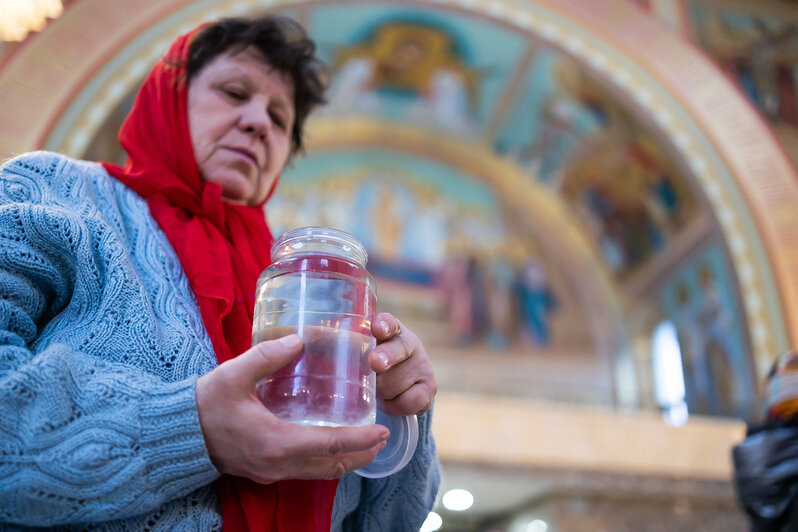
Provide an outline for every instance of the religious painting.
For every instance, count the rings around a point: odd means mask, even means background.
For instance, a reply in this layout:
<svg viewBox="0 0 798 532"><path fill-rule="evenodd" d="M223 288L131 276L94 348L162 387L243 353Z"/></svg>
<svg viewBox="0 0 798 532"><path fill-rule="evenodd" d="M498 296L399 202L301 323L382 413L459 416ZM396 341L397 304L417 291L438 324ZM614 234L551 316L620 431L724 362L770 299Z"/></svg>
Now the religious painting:
<svg viewBox="0 0 798 532"><path fill-rule="evenodd" d="M780 126L798 129L798 13L792 18L766 14L754 2L747 7L737 4L733 6L717 2L694 1L689 3L688 13L693 36L704 49L719 65L739 87L752 103L773 123Z"/></svg>
<svg viewBox="0 0 798 532"><path fill-rule="evenodd" d="M616 130L607 130L583 143L563 174L562 193L584 223L607 267L620 279L633 272L666 248L669 241L687 226L695 211L695 203L685 180L653 141L642 131L634 134Z"/></svg>
<svg viewBox="0 0 798 532"><path fill-rule="evenodd" d="M555 189L559 188L563 173L577 148L609 119L603 102L592 99L592 95L577 93L586 87L584 82L575 87L572 78L580 79L577 66L569 62L563 54L543 46L539 46L532 57L515 96L514 108L524 109L524 113L512 113L506 116L494 139L494 147L497 152L512 159L529 172L530 176Z"/></svg>
<svg viewBox="0 0 798 532"><path fill-rule="evenodd" d="M268 205L267 216L276 234L288 229L308 225L327 225L350 232L363 242L369 253L368 268L377 281L379 308L402 316L428 345L499 352L555 349L582 340L580 347L589 349L591 339L586 320L573 289L540 251L532 237L520 229L525 225L512 217L491 188L456 170L420 157L376 149L363 150L353 149L344 152L309 154L284 175L275 197Z"/></svg>
<svg viewBox="0 0 798 532"><path fill-rule="evenodd" d="M505 93L523 58L528 41L522 34L506 30L478 17L451 11L446 12L416 5L399 5L387 2L363 3L356 11L333 3L321 5L308 17L309 31L319 45L319 55L331 66L331 81L328 96L329 104L320 110L320 115L365 116L428 128L458 138L479 139L502 106Z"/></svg>
<svg viewBox="0 0 798 532"><path fill-rule="evenodd" d="M720 246L715 246L691 259L665 285L660 296L669 318L673 321L678 333L688 410L693 414L728 416L750 419L755 399L752 390L756 390L756 383L752 381L751 355L748 340L744 333L746 329L736 295L735 283L731 275L732 270Z"/></svg>
<svg viewBox="0 0 798 532"><path fill-rule="evenodd" d="M328 95L329 103L322 112L331 114L359 112L380 115L386 118L405 118L429 127L456 132L461 135L473 134L476 126L473 113L477 97L478 74L466 61L454 34L444 26L429 20L411 20L405 21L390 20L368 29L367 35L355 44L336 51L332 67L333 74Z"/></svg>
<svg viewBox="0 0 798 532"><path fill-rule="evenodd" d="M588 76L582 68L572 60L554 51L540 52L530 71L527 93L521 96L534 111L535 118L526 120L527 133L521 135L518 123L506 126L497 149L514 158L542 182L559 192L575 210L608 270L621 280L642 267L665 248L672 238L687 227L696 216L696 200L685 176L672 164L672 160L657 141L616 96Z"/></svg>

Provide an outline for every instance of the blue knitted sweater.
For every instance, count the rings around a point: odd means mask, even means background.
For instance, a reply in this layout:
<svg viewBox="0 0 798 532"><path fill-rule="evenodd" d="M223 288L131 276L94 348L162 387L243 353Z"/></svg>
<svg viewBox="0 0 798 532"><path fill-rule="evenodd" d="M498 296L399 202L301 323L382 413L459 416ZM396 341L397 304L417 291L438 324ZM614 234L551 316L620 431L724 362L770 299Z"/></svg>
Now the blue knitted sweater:
<svg viewBox="0 0 798 532"><path fill-rule="evenodd" d="M212 482L220 475L209 459L200 428L195 400L195 380L217 365L197 304L178 258L141 198L111 177L99 165L39 151L13 159L0 168L0 529L11 530L33 526L101 530L218 530L222 526L218 500ZM411 464L394 476L375 481L348 474L339 483L333 514L333 530L417 530L432 506L439 482L439 471L429 427L429 413L420 417L420 446Z"/></svg>

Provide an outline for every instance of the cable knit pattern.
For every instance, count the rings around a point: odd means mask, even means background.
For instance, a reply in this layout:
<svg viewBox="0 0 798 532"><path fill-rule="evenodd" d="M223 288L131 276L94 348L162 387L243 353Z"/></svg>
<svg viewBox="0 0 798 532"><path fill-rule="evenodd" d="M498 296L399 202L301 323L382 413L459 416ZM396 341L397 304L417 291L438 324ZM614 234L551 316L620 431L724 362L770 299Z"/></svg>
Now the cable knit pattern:
<svg viewBox="0 0 798 532"><path fill-rule="evenodd" d="M151 217L144 201L110 177L97 164L74 161L54 154L34 153L9 161L0 171L0 409L6 414L0 417L0 522L51 527L69 523L105 522L101 529L116 530L218 529L221 524L211 483L218 475L207 454L197 415L194 391L196 377L213 369L216 363L196 305L176 255Z"/></svg>
<svg viewBox="0 0 798 532"><path fill-rule="evenodd" d="M207 454L196 410L194 387L197 377L212 370L217 363L191 290L175 253L141 198L105 173L101 166L39 151L13 159L0 168L0 412L0 526L2 530L24 530L31 526L73 530L219 530L222 523L212 482L218 475ZM366 481L350 474L341 481L336 497L334 523L347 530L417 530L433 503L439 477L427 421L421 421L422 444L409 468L389 479Z"/></svg>

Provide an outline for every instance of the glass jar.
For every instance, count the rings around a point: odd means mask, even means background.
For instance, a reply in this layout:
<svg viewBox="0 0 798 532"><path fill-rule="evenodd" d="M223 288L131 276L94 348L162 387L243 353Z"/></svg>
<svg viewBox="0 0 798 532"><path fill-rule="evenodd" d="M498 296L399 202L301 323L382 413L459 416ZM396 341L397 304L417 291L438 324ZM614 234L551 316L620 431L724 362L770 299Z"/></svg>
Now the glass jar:
<svg viewBox="0 0 798 532"><path fill-rule="evenodd" d="M306 227L287 232L275 241L271 249L272 264L262 273L257 283L253 327L253 344L297 333L303 340L302 352L294 359L257 385L258 397L273 414L286 421L307 425L326 426L357 426L375 423L376 413L376 375L370 368L368 356L377 343L370 331L376 305L375 283L366 269L367 253L362 244L349 233L326 227Z"/></svg>

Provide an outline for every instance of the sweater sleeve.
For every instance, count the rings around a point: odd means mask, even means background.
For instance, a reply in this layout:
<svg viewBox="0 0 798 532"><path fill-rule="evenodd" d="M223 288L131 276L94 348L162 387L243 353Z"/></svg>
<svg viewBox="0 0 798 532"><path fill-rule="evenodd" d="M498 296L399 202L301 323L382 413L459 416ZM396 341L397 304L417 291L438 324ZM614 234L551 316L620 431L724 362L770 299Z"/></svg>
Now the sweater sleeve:
<svg viewBox="0 0 798 532"><path fill-rule="evenodd" d="M345 532L418 531L434 506L440 483L440 466L437 458L434 440L431 433L431 424L432 410L419 416L419 443L413 458L405 468L391 476L377 479L362 478L352 472L341 479L336 495L332 521L332 532Z"/></svg>
<svg viewBox="0 0 798 532"><path fill-rule="evenodd" d="M75 287L83 273L71 246L83 230L75 215L38 201L39 188L24 181L31 178L6 165L0 169L0 518L2 522L39 526L118 519L153 511L172 499L185 495L214 480L219 475L208 458L197 415L194 391L196 376L171 383L132 365L105 360L63 343L40 346L41 333L55 327L79 326L62 319L61 311L68 305L92 306L91 298L102 294L75 294Z"/></svg>

